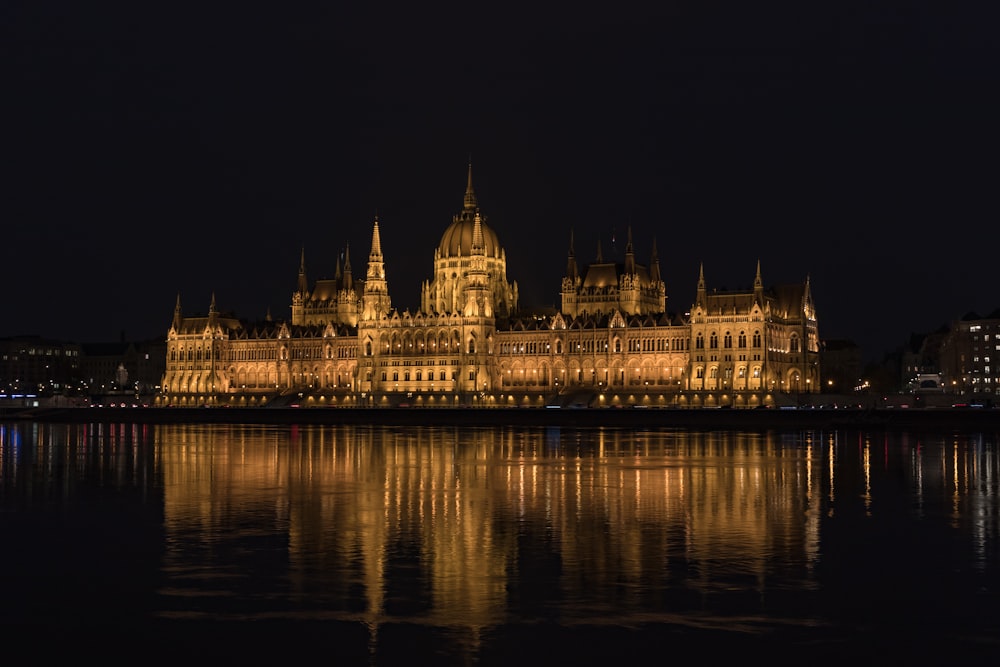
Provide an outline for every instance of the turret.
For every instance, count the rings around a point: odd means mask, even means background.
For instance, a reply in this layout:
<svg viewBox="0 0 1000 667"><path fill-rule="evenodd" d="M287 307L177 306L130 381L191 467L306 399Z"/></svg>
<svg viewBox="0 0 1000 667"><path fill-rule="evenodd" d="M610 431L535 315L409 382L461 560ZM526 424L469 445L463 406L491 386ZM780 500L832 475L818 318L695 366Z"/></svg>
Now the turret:
<svg viewBox="0 0 1000 667"><path fill-rule="evenodd" d="M387 315L391 308L386 279L380 239L378 216L374 221L371 245L364 288L362 320L374 320Z"/></svg>

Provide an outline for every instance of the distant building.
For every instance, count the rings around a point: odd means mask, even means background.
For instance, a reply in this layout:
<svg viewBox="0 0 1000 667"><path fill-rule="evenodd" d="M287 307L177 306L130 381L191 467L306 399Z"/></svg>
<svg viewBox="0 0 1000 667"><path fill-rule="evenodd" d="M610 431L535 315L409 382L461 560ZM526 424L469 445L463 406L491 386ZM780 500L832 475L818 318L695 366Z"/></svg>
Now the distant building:
<svg viewBox="0 0 1000 667"><path fill-rule="evenodd" d="M996 403L996 396L1000 390L1000 309L985 317L971 311L950 326L950 331L942 338L939 352L942 378L947 389L953 393L968 396L977 400L988 400L992 403Z"/></svg>
<svg viewBox="0 0 1000 667"><path fill-rule="evenodd" d="M776 394L805 394L821 392L820 345L816 312L809 281L765 288L759 261L749 290L721 291L708 289L703 268L699 272L695 302L680 312L669 312L654 241L648 266L637 261L630 228L622 262L606 260L599 246L593 263L578 265L571 231L560 308L557 312L527 312L520 309L518 284L507 279L506 252L480 208L473 186L470 165L462 209L451 219L434 251L431 277L422 284L420 309L413 312L392 307L379 219L375 218L364 276L355 279L348 250L332 278L309 282L303 248L289 320L244 321L221 313L212 294L207 315L185 316L179 295L167 337L161 404L259 404L280 401L320 405L458 405L730 406L749 407L774 403Z"/></svg>
<svg viewBox="0 0 1000 667"><path fill-rule="evenodd" d="M820 365L823 370L823 392L845 394L861 390L864 382L863 373L863 357L861 348L853 341L842 339L827 339L822 342L820 350Z"/></svg>
<svg viewBox="0 0 1000 667"><path fill-rule="evenodd" d="M82 376L92 394L99 395L114 391L123 391L141 395L152 395L159 392L162 378L165 371L166 342L162 339L142 341L127 341L123 339L117 342L89 343L82 344L81 368Z"/></svg>
<svg viewBox="0 0 1000 667"><path fill-rule="evenodd" d="M38 336L0 337L0 393L34 392L45 395L62 394L77 387L80 379L81 346L76 343L47 339Z"/></svg>

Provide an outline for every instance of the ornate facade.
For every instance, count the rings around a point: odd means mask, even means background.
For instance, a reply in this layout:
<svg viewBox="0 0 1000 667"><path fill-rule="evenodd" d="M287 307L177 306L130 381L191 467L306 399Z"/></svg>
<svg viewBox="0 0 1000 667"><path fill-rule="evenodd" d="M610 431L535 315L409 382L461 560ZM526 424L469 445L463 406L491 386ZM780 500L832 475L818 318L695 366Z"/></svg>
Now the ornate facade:
<svg viewBox="0 0 1000 667"><path fill-rule="evenodd" d="M391 305L378 219L374 220L365 278L354 279L348 247L333 279L308 282L304 248L288 321L248 322L219 313L213 294L207 316L184 317L179 296L167 338L167 361L160 404L255 405L288 403L335 406L411 405L428 407L478 404L494 406L748 406L773 405L782 396L820 391L818 323L809 282L764 289L759 261L752 290L737 292L708 291L702 267L695 301L686 315L670 315L654 241L648 267L637 262L629 229L624 262L605 261L599 246L595 261L582 268L577 264L571 233L559 313L527 313L518 308L518 283L507 280L506 253L477 203L470 166L462 210L454 216L434 252L432 277L421 285L421 309L400 311Z"/></svg>

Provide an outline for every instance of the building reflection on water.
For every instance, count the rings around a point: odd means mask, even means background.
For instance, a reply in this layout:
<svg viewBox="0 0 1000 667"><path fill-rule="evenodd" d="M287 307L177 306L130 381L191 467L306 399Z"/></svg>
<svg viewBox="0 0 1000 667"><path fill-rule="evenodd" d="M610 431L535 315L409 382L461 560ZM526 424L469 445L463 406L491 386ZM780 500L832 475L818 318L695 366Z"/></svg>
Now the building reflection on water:
<svg viewBox="0 0 1000 667"><path fill-rule="evenodd" d="M203 425L85 425L8 424L0 426L0 470L5 508L13 503L74 502L74 489L86 482L137 489L152 502L162 502L164 583L160 613L167 616L327 618L365 622L376 635L380 624L400 619L472 634L517 619L558 619L560 623L727 622L764 613L764 596L790 591L803 596L820 586L816 563L832 554L822 525L861 501L866 517L898 503L901 491L915 516L947 506L954 526L965 526L984 567L990 541L997 536L997 453L995 443L982 437L844 432L724 432L501 428L284 427Z"/></svg>

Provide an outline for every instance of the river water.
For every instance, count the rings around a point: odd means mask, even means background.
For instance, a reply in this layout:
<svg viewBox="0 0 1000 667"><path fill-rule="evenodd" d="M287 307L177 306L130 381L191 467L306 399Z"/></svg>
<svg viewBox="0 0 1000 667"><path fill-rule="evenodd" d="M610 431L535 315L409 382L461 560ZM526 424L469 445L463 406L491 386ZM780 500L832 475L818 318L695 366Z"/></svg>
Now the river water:
<svg viewBox="0 0 1000 667"><path fill-rule="evenodd" d="M0 423L0 631L5 646L30 646L37 663L95 658L106 664L202 662L364 665L660 664L693 658L715 665L750 659L766 664L978 664L1000 658L1000 468L996 433L875 431L738 431L529 427L449 427L82 424Z"/></svg>

